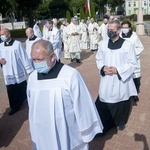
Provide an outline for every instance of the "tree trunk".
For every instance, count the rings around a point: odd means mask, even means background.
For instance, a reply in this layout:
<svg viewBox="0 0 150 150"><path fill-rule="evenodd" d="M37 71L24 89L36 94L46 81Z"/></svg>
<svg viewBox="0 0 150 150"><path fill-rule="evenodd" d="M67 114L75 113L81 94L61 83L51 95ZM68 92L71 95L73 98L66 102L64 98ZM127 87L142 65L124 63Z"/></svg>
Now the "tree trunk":
<svg viewBox="0 0 150 150"><path fill-rule="evenodd" d="M28 13L29 17L29 27L33 27L33 10L32 6L29 6L29 15Z"/></svg>

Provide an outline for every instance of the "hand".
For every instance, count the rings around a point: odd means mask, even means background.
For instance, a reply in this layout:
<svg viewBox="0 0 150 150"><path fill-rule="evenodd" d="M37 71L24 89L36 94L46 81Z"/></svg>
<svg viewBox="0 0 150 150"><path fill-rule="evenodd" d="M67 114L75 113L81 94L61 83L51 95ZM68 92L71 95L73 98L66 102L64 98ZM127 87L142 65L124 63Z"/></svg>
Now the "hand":
<svg viewBox="0 0 150 150"><path fill-rule="evenodd" d="M0 59L0 64L5 65L6 64L6 60L3 58Z"/></svg>
<svg viewBox="0 0 150 150"><path fill-rule="evenodd" d="M106 75L110 75L117 74L117 69L115 67L111 66L112 67L105 66L104 69L104 71Z"/></svg>

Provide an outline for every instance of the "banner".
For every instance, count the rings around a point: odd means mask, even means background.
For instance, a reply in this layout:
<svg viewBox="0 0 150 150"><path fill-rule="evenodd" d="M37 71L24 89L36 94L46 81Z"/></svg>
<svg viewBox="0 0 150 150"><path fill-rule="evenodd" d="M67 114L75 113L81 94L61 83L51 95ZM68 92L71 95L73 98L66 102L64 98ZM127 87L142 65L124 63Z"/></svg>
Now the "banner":
<svg viewBox="0 0 150 150"><path fill-rule="evenodd" d="M86 2L84 6L84 8L85 12L89 11L89 16L91 16L90 5L90 0L86 0Z"/></svg>

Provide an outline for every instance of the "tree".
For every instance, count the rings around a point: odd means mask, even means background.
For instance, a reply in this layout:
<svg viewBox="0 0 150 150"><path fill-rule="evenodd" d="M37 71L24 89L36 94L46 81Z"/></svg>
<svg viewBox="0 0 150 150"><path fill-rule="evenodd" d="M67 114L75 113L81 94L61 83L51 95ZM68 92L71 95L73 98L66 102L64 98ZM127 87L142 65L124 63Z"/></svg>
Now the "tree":
<svg viewBox="0 0 150 150"><path fill-rule="evenodd" d="M77 11L76 7L73 7L73 16L76 16L77 15Z"/></svg>
<svg viewBox="0 0 150 150"><path fill-rule="evenodd" d="M91 18L97 19L96 18L95 7L92 3L91 8Z"/></svg>
<svg viewBox="0 0 150 150"><path fill-rule="evenodd" d="M80 19L83 18L85 18L85 16L83 8L80 8Z"/></svg>
<svg viewBox="0 0 150 150"><path fill-rule="evenodd" d="M66 14L67 22L69 22L70 24L71 20L71 16L69 11L67 9Z"/></svg>
<svg viewBox="0 0 150 150"><path fill-rule="evenodd" d="M63 0L59 1L61 0L52 0L54 1L50 2L49 6L50 12L51 17L54 18L64 18L65 16L66 9L67 11L69 7L68 5L68 2L67 2Z"/></svg>
<svg viewBox="0 0 150 150"><path fill-rule="evenodd" d="M49 3L51 2L47 1L43 3L44 4L39 5L37 9L34 11L34 19L38 20L41 19L49 19L50 18L50 14Z"/></svg>

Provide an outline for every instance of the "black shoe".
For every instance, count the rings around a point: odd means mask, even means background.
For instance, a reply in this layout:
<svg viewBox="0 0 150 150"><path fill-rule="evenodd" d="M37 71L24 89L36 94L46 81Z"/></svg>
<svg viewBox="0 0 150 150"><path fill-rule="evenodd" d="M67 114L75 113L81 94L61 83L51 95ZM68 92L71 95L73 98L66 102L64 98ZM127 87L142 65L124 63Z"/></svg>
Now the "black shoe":
<svg viewBox="0 0 150 150"><path fill-rule="evenodd" d="M75 59L71 59L71 62L75 61L73 60Z"/></svg>
<svg viewBox="0 0 150 150"><path fill-rule="evenodd" d="M20 108L16 108L18 109L13 109L7 114L12 115L16 113L16 112L20 110Z"/></svg>
<svg viewBox="0 0 150 150"><path fill-rule="evenodd" d="M136 102L140 101L139 100L138 96L134 96L134 101Z"/></svg>
<svg viewBox="0 0 150 150"><path fill-rule="evenodd" d="M125 125L123 124L124 125L119 125L118 127L118 131L119 130L121 131L125 129Z"/></svg>
<svg viewBox="0 0 150 150"><path fill-rule="evenodd" d="M80 59L76 59L77 64L78 63L82 63L80 61Z"/></svg>

